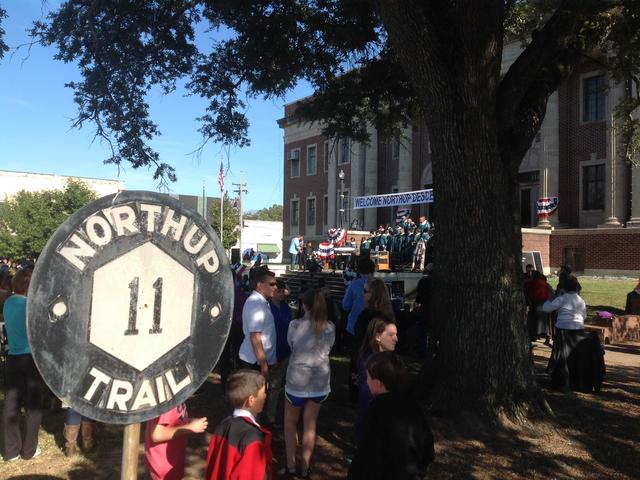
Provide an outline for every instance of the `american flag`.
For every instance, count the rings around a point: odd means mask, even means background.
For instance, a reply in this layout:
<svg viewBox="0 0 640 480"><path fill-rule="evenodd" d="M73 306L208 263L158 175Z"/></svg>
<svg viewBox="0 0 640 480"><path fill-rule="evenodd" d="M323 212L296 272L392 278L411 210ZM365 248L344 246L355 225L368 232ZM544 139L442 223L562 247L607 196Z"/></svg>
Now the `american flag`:
<svg viewBox="0 0 640 480"><path fill-rule="evenodd" d="M219 173L218 178L218 182L220 187L221 193L224 189L224 183L225 175L223 162L221 161Z"/></svg>
<svg viewBox="0 0 640 480"><path fill-rule="evenodd" d="M409 217L411 213L411 208L398 208L396 214L396 218L395 220L396 224L401 223L403 219L404 216Z"/></svg>

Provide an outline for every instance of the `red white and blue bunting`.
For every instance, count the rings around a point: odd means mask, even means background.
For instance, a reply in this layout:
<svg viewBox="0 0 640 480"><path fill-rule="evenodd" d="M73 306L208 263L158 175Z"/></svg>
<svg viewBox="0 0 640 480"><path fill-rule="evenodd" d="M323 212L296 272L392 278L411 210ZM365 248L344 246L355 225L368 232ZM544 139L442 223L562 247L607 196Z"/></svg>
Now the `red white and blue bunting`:
<svg viewBox="0 0 640 480"><path fill-rule="evenodd" d="M396 212L396 216L395 223L398 224L402 222L405 216L406 218L410 217L411 213L411 208L398 208Z"/></svg>
<svg viewBox="0 0 640 480"><path fill-rule="evenodd" d="M317 253L318 257L324 260L330 259L334 258L334 247L333 243L329 242L330 241L320 242Z"/></svg>
<svg viewBox="0 0 640 480"><path fill-rule="evenodd" d="M328 230L328 235L330 242L334 244L334 246L338 247L343 245L345 241L347 232L345 228L333 228Z"/></svg>
<svg viewBox="0 0 640 480"><path fill-rule="evenodd" d="M549 217L555 213L558 207L559 201L558 197L543 197L538 199L537 204L537 214L538 218L544 218Z"/></svg>

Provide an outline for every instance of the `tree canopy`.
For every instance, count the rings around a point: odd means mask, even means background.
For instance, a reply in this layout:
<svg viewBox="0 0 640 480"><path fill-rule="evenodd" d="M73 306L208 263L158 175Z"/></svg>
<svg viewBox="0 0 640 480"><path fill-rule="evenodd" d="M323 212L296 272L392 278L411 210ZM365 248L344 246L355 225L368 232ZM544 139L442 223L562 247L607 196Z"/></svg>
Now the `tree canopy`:
<svg viewBox="0 0 640 480"><path fill-rule="evenodd" d="M254 212L248 213L243 217L246 219L253 220L276 221L283 222L283 206L281 205L275 204L270 207L266 207L262 209L258 210Z"/></svg>
<svg viewBox="0 0 640 480"><path fill-rule="evenodd" d="M388 29L389 20L398 15L406 16L409 25L424 32L425 38L438 53L433 59L450 68L457 68L450 55L461 48L458 12L472 7L477 1L447 2L424 6L417 2L354 0L321 0L229 1L115 2L87 0L71 0L49 14L45 21L36 22L31 32L35 42L58 47L57 59L79 64L83 80L66 84L74 90L78 113L73 125L93 124L96 135L106 140L112 148L111 163L129 162L135 167L155 165L155 178L175 179L175 171L147 143L161 132L150 117L145 95L155 86L170 94L179 81L186 81L189 91L208 100L208 106L199 119L204 142L212 141L243 146L248 144L247 99L258 97L272 98L281 96L301 80L309 81L318 94L300 113L306 118L323 120L327 134L367 139L366 125L371 122L383 133L414 120L422 109L410 76ZM520 38L527 48L500 82L499 94L505 106L499 113L502 132L522 137L517 156L527 147L544 117L545 99L579 62L591 57L618 78L638 82L640 67L638 56L640 18L637 0L495 0L483 3L491 13L489 28L495 35L497 54L505 38ZM630 146L635 122L626 115L640 103L637 94L626 100L621 117L627 120L626 139ZM427 23L416 25L416 18L425 19Z"/></svg>
<svg viewBox="0 0 640 480"><path fill-rule="evenodd" d="M6 19L6 12L4 9L0 8L0 59L4 56L5 52L9 50L9 46L5 43L3 39L5 34L5 30L2 27L2 22L5 17Z"/></svg>
<svg viewBox="0 0 640 480"><path fill-rule="evenodd" d="M97 194L85 184L79 181L69 180L63 190L48 190L36 192L21 191L0 206L0 253L11 258L22 258L38 256L51 236L67 217L83 206L97 198Z"/></svg>
<svg viewBox="0 0 640 480"><path fill-rule="evenodd" d="M434 315L447 321L435 323L432 338L434 404L446 408L470 407L494 416L501 412L518 415L529 410L539 397L522 320L524 309L520 270L521 237L518 213L518 168L544 118L548 98L579 65L587 61L632 86L618 109L628 158L633 158L635 118L629 113L639 105L640 37L640 3L636 0L470 0L427 2L416 0L223 0L219 1L193 0L120 2L88 0L69 0L32 28L33 41L57 47L56 59L79 64L82 80L70 83L79 110L74 125L92 124L96 135L108 141L112 148L111 162L155 166L155 177L175 179L175 172L148 144L160 132L150 116L146 96L154 87L170 93L183 81L191 93L207 99L207 108L200 118L203 140L243 146L248 144L247 99L280 97L302 79L310 83L317 93L296 112L301 120L321 120L327 135L367 140L367 125L373 125L384 136L413 121L425 122L431 143L434 186L438 193L438 246L434 277ZM505 41L522 41L521 54L502 72L502 55Z"/></svg>

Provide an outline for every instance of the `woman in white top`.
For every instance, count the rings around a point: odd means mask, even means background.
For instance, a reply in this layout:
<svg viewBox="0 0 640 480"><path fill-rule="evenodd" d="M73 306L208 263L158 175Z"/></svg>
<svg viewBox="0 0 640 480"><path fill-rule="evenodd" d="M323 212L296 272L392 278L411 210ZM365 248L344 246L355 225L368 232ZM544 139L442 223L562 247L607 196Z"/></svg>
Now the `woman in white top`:
<svg viewBox="0 0 640 480"><path fill-rule="evenodd" d="M566 292L551 301L547 300L542 306L544 313L550 313L557 310L557 316L555 324L557 329L570 330L583 330L586 317L586 304L579 294L580 286L576 276L569 276L566 280L564 287Z"/></svg>
<svg viewBox="0 0 640 480"><path fill-rule="evenodd" d="M551 301L546 301L542 307L544 312L550 313L557 310L557 316L555 324L556 330L553 347L547 370L551 376L552 387L568 387L575 390L586 391L599 391L604 371L604 363L602 350L597 335L584 331L584 325L587 315L586 304L579 294L580 284L575 276L569 275L564 282L564 293Z"/></svg>
<svg viewBox="0 0 640 480"><path fill-rule="evenodd" d="M330 365L329 354L335 340L335 326L328 318L328 308L325 296L321 290L307 290L302 297L304 316L290 322L287 338L291 349L286 377L284 426L286 459L286 469L282 474L293 476L296 470L297 425L301 411L303 412L302 463L299 473L302 478L308 477L309 467L316 440L316 424L321 405L330 393Z"/></svg>

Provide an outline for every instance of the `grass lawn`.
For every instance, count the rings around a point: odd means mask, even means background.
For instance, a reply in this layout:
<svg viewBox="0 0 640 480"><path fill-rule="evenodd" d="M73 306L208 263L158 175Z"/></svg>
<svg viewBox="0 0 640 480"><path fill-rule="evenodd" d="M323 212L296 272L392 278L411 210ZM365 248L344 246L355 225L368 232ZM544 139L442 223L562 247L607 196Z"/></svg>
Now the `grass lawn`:
<svg viewBox="0 0 640 480"><path fill-rule="evenodd" d="M608 311L619 314L623 314L626 300L626 296L630 291L634 289L637 282L632 280L625 280L605 279L589 277L579 277L579 281L582 287L581 295L587 305L589 317L595 315L595 311ZM549 283L555 288L558 281L557 277L549 278Z"/></svg>

